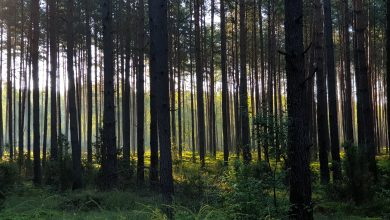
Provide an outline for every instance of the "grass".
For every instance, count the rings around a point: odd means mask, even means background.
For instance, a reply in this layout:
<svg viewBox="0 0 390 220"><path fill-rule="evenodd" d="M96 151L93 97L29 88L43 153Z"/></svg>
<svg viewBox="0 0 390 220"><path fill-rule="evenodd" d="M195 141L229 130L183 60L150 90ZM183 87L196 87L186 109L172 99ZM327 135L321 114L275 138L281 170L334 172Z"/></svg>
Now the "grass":
<svg viewBox="0 0 390 220"><path fill-rule="evenodd" d="M190 152L185 152L182 162L174 161L175 196L173 204L169 206L175 212L175 219L191 220L210 219L286 219L288 207L288 191L284 181L285 174L278 169L275 182L270 173L264 171L263 166L255 163L248 169L243 168L238 161L231 160L228 168L223 167L223 154L218 154L216 158L206 157L206 169L201 169L197 158L198 163L192 163L192 156ZM40 187L34 187L29 180L24 178L7 190L1 189L6 198L0 201L0 219L57 219L140 219L167 219L162 210L167 208L159 194L146 186L141 188L133 182L124 189L106 192L98 191L95 186L91 184L81 191L69 191L60 192L48 186ZM390 215L390 188L385 188L389 185L390 163L387 157L379 157L378 164L381 175L381 183L378 183L374 199L367 203L357 205L348 200L337 198L331 198L329 191L333 190L332 186L326 187L319 185L317 180L319 164L313 162L312 167L314 179L313 190L313 201L315 205L315 219L388 219ZM272 193L275 186L276 199L275 201ZM149 155L145 158L148 162Z"/></svg>

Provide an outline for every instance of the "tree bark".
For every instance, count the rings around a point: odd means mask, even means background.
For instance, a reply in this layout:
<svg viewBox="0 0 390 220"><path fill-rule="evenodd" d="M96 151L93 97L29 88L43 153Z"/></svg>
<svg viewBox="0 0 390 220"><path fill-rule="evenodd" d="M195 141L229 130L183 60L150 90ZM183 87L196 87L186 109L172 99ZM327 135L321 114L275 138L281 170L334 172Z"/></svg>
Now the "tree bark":
<svg viewBox="0 0 390 220"><path fill-rule="evenodd" d="M308 121L305 117L307 116L307 100L304 99L307 85L305 81L304 62L303 31L303 0L289 0L285 2L285 14L286 20L285 24L286 46L286 63L287 85L287 99L289 123L288 130L288 153L290 172L289 180L290 182L290 201L291 205L290 212L290 219L313 219L313 212L311 198L311 176L309 164L310 152L309 128Z"/></svg>
<svg viewBox="0 0 390 220"><path fill-rule="evenodd" d="M74 54L74 33L73 29L74 9L74 0L67 0L67 33L66 37L67 43L67 60L68 82L68 111L70 122L71 141L72 153L72 161L73 171L72 175L73 181L73 185L72 187L74 190L82 187L82 180L81 171L82 173L81 164L81 148L79 138L78 118L76 106L76 98L75 79L73 66Z"/></svg>
<svg viewBox="0 0 390 220"><path fill-rule="evenodd" d="M340 146L338 126L337 101L337 88L335 63L334 52L333 33L331 13L331 5L330 0L324 0L324 29L326 52L326 64L328 76L328 87L329 109L329 113L331 141L332 168L333 172L333 177L334 181L341 180L341 167L340 150Z"/></svg>
<svg viewBox="0 0 390 220"><path fill-rule="evenodd" d="M48 0L49 8L49 22L50 54L50 68L51 66L50 75L50 94L51 100L50 98L51 110L51 131L50 129L51 135L51 159L56 160L58 159L58 148L57 135L58 137L57 130L57 90L56 92L57 84L57 50L58 52L57 43L57 33L56 29L57 21L57 5L55 0Z"/></svg>
<svg viewBox="0 0 390 220"><path fill-rule="evenodd" d="M369 85L368 69L367 64L365 44L366 39L365 36L365 31L367 27L367 19L363 7L363 0L353 0L353 7L355 19L355 24L354 28L355 32L355 44L354 48L355 66L355 73L357 92L357 103L358 137L358 145L364 150L371 174L376 177L377 171L375 156L376 148L374 144L374 135L373 114L371 98L371 93Z"/></svg>
<svg viewBox="0 0 390 220"><path fill-rule="evenodd" d="M324 54L323 47L324 38L323 29L323 19L322 4L320 0L316 0L314 4L314 14L317 14L314 17L314 52L316 69L317 97L317 113L318 135L319 153L320 165L320 169L321 183L325 184L329 183L330 178L329 173L328 161L329 147L329 130L327 98L326 85L326 75L324 71L324 62L323 58Z"/></svg>
<svg viewBox="0 0 390 220"><path fill-rule="evenodd" d="M227 42L226 25L225 0L220 0L220 17L221 21L220 25L221 33L221 64L222 86L222 111L223 141L224 163L226 167L228 165L229 155L229 136L230 136L228 128L229 126L229 116L228 101L229 101L228 97L227 66L227 55L226 40Z"/></svg>
<svg viewBox="0 0 390 220"><path fill-rule="evenodd" d="M195 48L196 70L196 74L197 96L197 102L198 124L198 135L199 143L198 141L200 158L202 167L205 167L205 121L204 107L203 84L203 72L202 63L201 44L200 21L200 0L195 0L195 5L194 9L195 11L194 15L195 19Z"/></svg>
<svg viewBox="0 0 390 220"><path fill-rule="evenodd" d="M246 5L245 0L240 0L240 74L240 92L239 90L240 96L240 104L241 138L241 144L243 155L244 162L247 164L250 163L251 159L250 141L249 132L250 132L249 128L248 101L247 81L246 58L246 38L247 34L246 25L246 15L245 17L246 9Z"/></svg>
<svg viewBox="0 0 390 220"><path fill-rule="evenodd" d="M170 138L170 122L169 99L169 83L168 60L168 41L167 18L167 0L149 0L149 18L151 42L150 47L150 60L152 77L156 76L156 86L157 96L158 122L159 134L160 156L161 159L160 164L160 177L161 189L164 199L170 204L172 201L172 197L174 190L173 186L172 165L171 145ZM173 214L169 211L170 216Z"/></svg>
<svg viewBox="0 0 390 220"><path fill-rule="evenodd" d="M138 64L137 85L137 146L137 154L138 158L137 163L137 178L138 182L142 184L144 181L144 121L144 39L145 35L144 30L144 0L139 0L138 4L139 4L139 19L138 42L139 46L138 57Z"/></svg>
<svg viewBox="0 0 390 220"><path fill-rule="evenodd" d="M33 0L32 3L31 17L32 21L32 30L31 51L32 67L33 89L33 131L34 135L33 144L34 166L34 177L33 181L35 185L40 185L42 180L41 164L40 153L40 136L39 113L39 68L38 64L39 60L39 0Z"/></svg>
<svg viewBox="0 0 390 220"><path fill-rule="evenodd" d="M110 189L117 185L117 154L115 130L116 126L115 126L114 83L113 53L112 28L112 0L103 0L102 5L103 38L104 66L104 98L103 133L103 142L104 154L102 154L103 160L102 164L104 183L103 188Z"/></svg>

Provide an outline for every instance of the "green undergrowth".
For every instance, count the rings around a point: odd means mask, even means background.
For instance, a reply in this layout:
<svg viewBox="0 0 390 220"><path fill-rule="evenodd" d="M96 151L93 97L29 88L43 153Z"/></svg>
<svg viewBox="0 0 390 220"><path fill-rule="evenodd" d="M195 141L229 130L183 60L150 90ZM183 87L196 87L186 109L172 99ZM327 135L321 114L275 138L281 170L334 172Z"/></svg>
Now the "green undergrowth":
<svg viewBox="0 0 390 220"><path fill-rule="evenodd" d="M8 179L5 173L17 172L17 167L10 163L0 162L0 187L0 219L127 219L168 219L163 211L169 208L173 210L175 219L191 220L210 219L287 219L289 206L288 195L288 178L282 164L271 160L270 164L253 162L249 167L244 165L238 160L232 159L227 168L223 164L223 155L219 154L215 157L206 157L206 168L201 168L198 156L194 164L191 152L185 152L181 161L175 158L173 168L175 184L175 193L173 205L166 205L158 192L150 190L146 181L146 186L137 186L134 174L125 178L131 179L118 189L109 192L99 191L94 183L98 167L94 167L85 176L86 187L80 191L65 190L61 191L51 186L36 187L31 184L31 179L12 175ZM313 174L313 198L315 219L390 219L390 163L387 157L380 157L378 161L380 179L373 188L374 195L372 199L358 205L343 195L345 189L343 184L332 184L325 186L319 185L319 164L314 162L311 166ZM146 166L149 166L149 155L146 154Z"/></svg>

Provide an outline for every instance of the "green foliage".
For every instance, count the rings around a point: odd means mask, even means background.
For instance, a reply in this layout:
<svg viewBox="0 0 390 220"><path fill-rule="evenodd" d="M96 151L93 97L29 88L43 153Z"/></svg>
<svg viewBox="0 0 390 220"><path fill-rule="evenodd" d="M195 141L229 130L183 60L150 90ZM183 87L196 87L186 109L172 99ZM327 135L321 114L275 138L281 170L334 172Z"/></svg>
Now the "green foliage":
<svg viewBox="0 0 390 220"><path fill-rule="evenodd" d="M96 138L96 141L93 143L92 143L94 150L95 148L95 153L93 154L95 158L94 157L94 161L98 164L101 164L102 160L102 155L103 139L103 133L104 131L102 127L99 130L99 134Z"/></svg>
<svg viewBox="0 0 390 220"><path fill-rule="evenodd" d="M215 208L208 205L202 205L198 211L193 211L183 206L174 206L175 219L186 220L223 220L228 219L228 214L224 210Z"/></svg>
<svg viewBox="0 0 390 220"><path fill-rule="evenodd" d="M59 157L57 161L52 160L48 160L44 171L44 180L46 184L53 186L57 189L62 190L66 190L71 188L73 179L72 174L73 172L71 155L69 153L69 143L67 137L61 133L58 138Z"/></svg>
<svg viewBox="0 0 390 220"><path fill-rule="evenodd" d="M232 169L228 171L224 179L224 183L226 184L227 188L223 195L225 206L230 218L235 219L262 219L271 218L279 214L285 207L281 206L279 210L270 190L272 187L272 182L270 174L267 170L269 167L263 164L245 165L241 164L241 162L237 160L234 164Z"/></svg>
<svg viewBox="0 0 390 220"><path fill-rule="evenodd" d="M134 185L133 177L135 173L136 165L136 161L132 160L130 160L130 164L126 164L126 162L122 158L118 160L118 187L122 189L125 189L129 187L133 184Z"/></svg>
<svg viewBox="0 0 390 220"><path fill-rule="evenodd" d="M12 162L0 162L0 196L1 198L1 194L4 193L11 188L17 183L19 179L18 170L17 164Z"/></svg>
<svg viewBox="0 0 390 220"><path fill-rule="evenodd" d="M372 189L373 182L372 177L369 173L368 169L367 156L362 148L361 148L348 143L344 145L345 153L344 167L346 179L346 189L349 196L357 203L362 203L365 199L370 199L373 194Z"/></svg>
<svg viewBox="0 0 390 220"><path fill-rule="evenodd" d="M269 114L266 115L260 114L255 116L253 120L253 124L257 127L258 132L256 132L255 138L262 143L267 143L269 146L269 153L279 159L280 157L287 158L287 143L288 125L288 121L286 116L281 117L277 115Z"/></svg>

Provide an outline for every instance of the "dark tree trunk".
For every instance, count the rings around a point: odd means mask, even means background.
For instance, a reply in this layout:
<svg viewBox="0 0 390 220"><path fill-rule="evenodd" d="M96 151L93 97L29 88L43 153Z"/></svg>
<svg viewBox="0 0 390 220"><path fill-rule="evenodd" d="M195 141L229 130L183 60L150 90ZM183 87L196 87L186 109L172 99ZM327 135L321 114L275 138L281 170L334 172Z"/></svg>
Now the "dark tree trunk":
<svg viewBox="0 0 390 220"><path fill-rule="evenodd" d="M161 191L166 202L171 203L174 190L173 186L172 165L171 145L170 138L170 126L169 91L168 53L168 41L167 18L167 0L149 0L149 18L151 42L150 45L150 60L152 77L156 76L156 92L158 115L159 141L160 149L160 175Z"/></svg>
<svg viewBox="0 0 390 220"><path fill-rule="evenodd" d="M387 92L387 104L388 102L387 111L387 123L388 129L387 131L388 141L390 141L390 127L389 129L390 123L390 1L387 1L387 5L386 3L387 9L386 19L387 23L386 34L386 49L388 56L387 54L386 63L386 74L387 86L386 84ZM390 153L390 150L387 152Z"/></svg>
<svg viewBox="0 0 390 220"><path fill-rule="evenodd" d="M345 69L344 67L345 75L345 95L344 112L345 122L344 120L345 126L345 141L351 143L354 141L353 128L353 120L352 109L353 111L352 102L352 95L351 66L350 43L350 36L349 32L350 22L350 13L348 4L348 0L343 1L344 27L343 37L344 39L344 56Z"/></svg>
<svg viewBox="0 0 390 220"><path fill-rule="evenodd" d="M154 188L158 185L158 164L159 160L158 155L158 146L159 148L158 139L158 95L159 91L157 90L158 84L158 75L153 73L151 69L150 72L150 110L151 114L150 133L150 149L151 153L150 162L150 176L149 174L151 186ZM149 59L151 60L151 53Z"/></svg>
<svg viewBox="0 0 390 220"><path fill-rule="evenodd" d="M125 57L126 55L125 62L125 69L124 88L124 92L122 102L122 111L123 117L122 115L123 120L122 123L123 135L122 133L123 141L123 157L126 168L130 168L130 67L131 53L130 42L130 38L131 37L127 36L126 40Z"/></svg>
<svg viewBox="0 0 390 220"><path fill-rule="evenodd" d="M333 37L333 33L331 13L331 5L330 0L324 0L324 32L326 51L326 64L328 76L328 88L329 108L329 112L331 143L332 167L333 173L333 177L334 181L341 180L341 170L340 149L340 145L338 127L337 101L336 72L335 65Z"/></svg>
<svg viewBox="0 0 390 220"><path fill-rule="evenodd" d="M102 5L103 38L104 66L104 96L103 135L103 145L104 151L102 165L104 180L103 184L105 189L110 189L117 185L117 151L116 147L115 124L114 85L113 51L112 28L112 0L103 0Z"/></svg>
<svg viewBox="0 0 390 220"><path fill-rule="evenodd" d="M372 175L376 176L377 170L375 156L376 148L374 142L374 135L373 114L371 98L371 93L369 85L370 81L368 75L368 70L366 57L365 40L366 42L365 31L367 27L367 19L365 14L363 4L364 6L363 0L353 0L353 9L355 13L355 24L354 28L355 32L355 44L354 48L356 85L357 89L357 104L358 138L358 144L364 151L367 158L369 169Z"/></svg>
<svg viewBox="0 0 390 220"><path fill-rule="evenodd" d="M138 158L137 163L137 178L138 182L142 184L144 181L144 36L145 38L144 29L144 0L139 0L138 5L139 3L139 21L138 40L137 44L139 44L138 59L138 64L137 85L137 146L137 154Z"/></svg>
<svg viewBox="0 0 390 220"><path fill-rule="evenodd" d="M91 4L90 0L86 0L85 13L86 11L86 38L87 60L87 161L90 166L92 165L92 107L93 109L92 102L92 75L91 77L92 71L92 57L91 28L90 22L91 16Z"/></svg>
<svg viewBox="0 0 390 220"><path fill-rule="evenodd" d="M223 139L223 143L224 161L225 167L228 163L229 157L229 136L230 136L228 128L229 126L229 117L228 100L229 102L228 95L228 84L227 67L226 69L227 63L227 52L226 43L227 39L226 28L226 21L225 4L225 0L220 0L220 17L221 21L220 25L221 33L221 57L222 91L222 107Z"/></svg>
<svg viewBox="0 0 390 220"><path fill-rule="evenodd" d="M10 19L8 19L7 26L7 41L6 45L7 55L7 85L7 104L8 124L8 143L10 158L10 160L14 160L13 135L12 137L13 132L13 128L12 111L13 107L12 106L12 81L11 76L12 78L11 55L12 55L11 48L12 50L11 33L12 35L11 28ZM32 44L34 43L33 41Z"/></svg>
<svg viewBox="0 0 390 220"><path fill-rule="evenodd" d="M47 158L47 126L48 108L48 94L49 72L47 67L47 72L45 85L44 104L43 129L43 133L42 160L42 164L43 170L45 170ZM46 65L48 66L48 59L46 61ZM48 58L48 52L46 53L46 57ZM47 50L48 51L48 45L47 46ZM48 43L48 39L47 42Z"/></svg>
<svg viewBox="0 0 390 220"><path fill-rule="evenodd" d="M58 159L57 128L57 93L56 89L57 85L57 50L58 52L57 45L57 32L56 28L57 22L57 6L55 0L48 0L49 8L49 27L50 49L50 68L51 66L50 75L50 83L51 81L50 88L51 120L51 131L50 129L51 135L51 159L56 160Z"/></svg>
<svg viewBox="0 0 390 220"><path fill-rule="evenodd" d="M20 82L19 103L19 153L18 160L19 166L19 170L20 172L24 163L24 117L25 109L26 87L26 73L24 67L24 55L25 51L24 36L24 18L25 20L24 11L24 0L21 0L21 20L22 18L21 27L21 35L20 56ZM0 94L2 94L1 91L2 91L0 88ZM1 107L0 111L2 111ZM2 124L1 122L1 126L2 128ZM1 156L0 154L0 158L1 160ZM2 60L1 57L0 60ZM1 104L1 99L0 102Z"/></svg>
<svg viewBox="0 0 390 220"><path fill-rule="evenodd" d="M34 166L34 178L33 180L35 185L40 185L42 180L41 164L40 153L40 136L39 113L39 80L38 82L39 76L39 64L38 66L39 58L39 0L33 0L32 3L31 20L32 18L32 32L31 49L32 67L33 89L33 131L34 135L33 144Z"/></svg>
<svg viewBox="0 0 390 220"><path fill-rule="evenodd" d="M3 114L2 109L3 111L2 105L0 105L0 159L1 161L4 153L3 145L4 143L3 128ZM1 31L0 40L0 60L4 59L3 58L3 23L1 23L0 26ZM2 74L0 74L0 94L3 94L3 81ZM2 62L0 62L0 73L2 73L2 66L3 68ZM2 95L0 95L0 103L2 103Z"/></svg>
<svg viewBox="0 0 390 220"><path fill-rule="evenodd" d="M200 0L195 0L195 5L194 9L195 11L194 15L195 19L195 48L196 70L196 74L197 96L197 101L198 123L198 136L199 142L198 142L200 154L201 166L205 168L205 118L204 108L203 85L203 70L202 66L203 64L202 60L201 45L200 21L200 12L199 14L201 3L200 5Z"/></svg>
<svg viewBox="0 0 390 220"><path fill-rule="evenodd" d="M313 219L313 212L311 198L311 176L309 164L310 158L310 153L309 126L306 118L308 109L305 93L307 85L305 81L304 60L303 33L303 0L289 0L285 2L285 15L286 19L285 23L286 49L286 63L287 85L287 101L289 122L288 133L288 153L290 172L289 180L290 182L290 201L291 205L290 212L290 219L300 219L302 220Z"/></svg>
<svg viewBox="0 0 390 220"><path fill-rule="evenodd" d="M323 21L322 4L320 0L316 0L314 4L314 14L317 14L314 17L314 52L317 75L316 74L317 86L317 113L318 135L319 153L320 165L320 169L321 183L325 184L329 183L330 178L329 173L328 161L329 147L329 131L327 98L326 85L326 75L324 71L324 62L323 57L324 53L323 48L324 37L323 30Z"/></svg>
<svg viewBox="0 0 390 220"><path fill-rule="evenodd" d="M211 0L211 43L210 48L211 46L210 75L210 107L209 111L210 117L210 126L209 131L210 147L211 153L214 157L215 159L216 155L216 134L215 103L215 81L214 60L214 50L215 52L214 45L214 18L215 4L215 0Z"/></svg>
<svg viewBox="0 0 390 220"><path fill-rule="evenodd" d="M245 0L240 0L240 73L241 71L240 78L240 104L241 138L241 144L243 155L244 162L248 164L251 160L250 140L249 133L250 132L249 127L248 103L247 84L246 56L246 38L247 34L245 12L246 14L246 5Z"/></svg>
<svg viewBox="0 0 390 220"><path fill-rule="evenodd" d="M82 187L81 166L81 146L80 146L77 119L78 118L76 106L75 81L74 71L73 67L73 63L74 57L73 58L74 50L74 34L73 30L74 2L73 0L67 0L67 33L66 37L67 43L67 60L68 82L68 111L70 122L71 141L72 153L73 172L72 176L73 180L73 189L77 189Z"/></svg>

